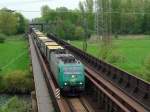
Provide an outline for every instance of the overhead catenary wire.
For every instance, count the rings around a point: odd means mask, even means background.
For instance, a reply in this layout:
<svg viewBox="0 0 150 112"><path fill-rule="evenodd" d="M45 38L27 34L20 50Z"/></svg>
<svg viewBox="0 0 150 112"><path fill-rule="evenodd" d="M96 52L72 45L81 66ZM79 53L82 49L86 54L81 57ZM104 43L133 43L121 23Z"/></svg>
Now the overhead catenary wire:
<svg viewBox="0 0 150 112"><path fill-rule="evenodd" d="M29 1L24 1L10 2L0 2L0 5L3 5L4 3L8 5L22 4L30 4L44 2L48 2L53 0L31 0Z"/></svg>
<svg viewBox="0 0 150 112"><path fill-rule="evenodd" d="M135 11L131 11L117 10L107 10L109 11L105 10L107 11L103 11L103 13L114 13L115 15L115 13L130 14L150 14L150 11L146 10L147 11L143 10ZM83 13L79 11L81 10L73 10L63 11L53 9L47 13L55 13L53 12L58 13L76 13L81 14ZM34 13L41 13L41 11L39 10L22 10L16 9L18 10L13 9L10 11L15 12L19 12ZM85 12L86 14L91 13L95 14L93 13L95 13L95 11L93 12Z"/></svg>
<svg viewBox="0 0 150 112"><path fill-rule="evenodd" d="M117 9L119 10L115 9L116 10L111 9L111 11L107 11L107 10L102 13L114 13L115 15L115 13L130 14L150 14L150 11L146 10L145 11L143 7L141 10L140 10L136 8L133 7L133 11L124 11ZM52 0L32 0L28 1L23 1L19 2L21 1L17 2L7 2L9 3L5 2L4 3L10 5L19 4L32 3L30 4L34 3L45 2L54 1ZM11 10L14 11L18 12L31 13L41 13L41 11L39 10L22 10L16 9L18 10ZM78 10L78 11L69 10L67 11L61 11L53 10L57 13L83 13ZM3 3L2 1L0 4L1 6ZM87 13L92 13L90 12L84 12ZM48 13L52 13L54 12L50 12ZM135 11L138 10L140 11ZM93 13L95 13L94 11Z"/></svg>
<svg viewBox="0 0 150 112"><path fill-rule="evenodd" d="M105 11L102 13L112 13L116 14L114 13L128 14L150 14L150 11L145 11L147 12L141 11L124 11L114 10L112 11ZM58 13L75 13L82 14L82 12L78 11L80 10L76 11L71 10L65 11L52 10L52 11L47 12L50 13L55 13L53 12ZM33 13L41 13L41 11L39 10L12 10L10 11L16 12L20 12ZM92 12L85 12L87 14ZM95 13L94 11L93 14Z"/></svg>

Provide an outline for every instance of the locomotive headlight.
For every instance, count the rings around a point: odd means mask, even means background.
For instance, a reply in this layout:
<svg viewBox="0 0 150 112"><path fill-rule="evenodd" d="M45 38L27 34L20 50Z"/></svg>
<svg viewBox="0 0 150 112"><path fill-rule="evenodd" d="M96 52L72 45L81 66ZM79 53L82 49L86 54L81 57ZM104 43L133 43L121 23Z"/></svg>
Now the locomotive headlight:
<svg viewBox="0 0 150 112"><path fill-rule="evenodd" d="M84 83L80 82L80 86L81 85Z"/></svg>
<svg viewBox="0 0 150 112"><path fill-rule="evenodd" d="M66 81L64 84L65 85L67 85Z"/></svg>
<svg viewBox="0 0 150 112"><path fill-rule="evenodd" d="M72 75L72 78L76 77L74 76L76 75Z"/></svg>

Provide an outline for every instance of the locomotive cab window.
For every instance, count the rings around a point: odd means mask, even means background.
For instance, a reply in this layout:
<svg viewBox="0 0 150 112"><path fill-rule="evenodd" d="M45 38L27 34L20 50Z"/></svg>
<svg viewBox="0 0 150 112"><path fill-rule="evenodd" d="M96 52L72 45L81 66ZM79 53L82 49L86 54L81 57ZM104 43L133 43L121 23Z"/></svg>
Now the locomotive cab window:
<svg viewBox="0 0 150 112"><path fill-rule="evenodd" d="M69 75L74 75L81 74L81 70L80 67L64 67L64 71L63 69L64 73L64 74Z"/></svg>

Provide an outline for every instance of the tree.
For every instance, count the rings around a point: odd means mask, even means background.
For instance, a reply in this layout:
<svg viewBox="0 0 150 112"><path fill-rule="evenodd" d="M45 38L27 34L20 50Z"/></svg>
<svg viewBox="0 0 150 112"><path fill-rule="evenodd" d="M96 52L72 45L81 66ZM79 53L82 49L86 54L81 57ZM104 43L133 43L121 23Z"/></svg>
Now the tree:
<svg viewBox="0 0 150 112"><path fill-rule="evenodd" d="M143 32L146 34L150 34L150 11L149 13L150 9L150 1L149 0L145 0L144 3L144 14L143 27Z"/></svg>
<svg viewBox="0 0 150 112"><path fill-rule="evenodd" d="M66 20L65 22L64 20L64 26L63 24L64 29L63 29L65 33L65 39L68 40L74 40L75 38L74 34L75 32L75 25L70 22L70 20Z"/></svg>
<svg viewBox="0 0 150 112"><path fill-rule="evenodd" d="M120 29L121 15L121 0L112 0L112 11L118 11L118 13L111 13L112 21L112 32L116 34L119 34L121 32Z"/></svg>
<svg viewBox="0 0 150 112"><path fill-rule="evenodd" d="M148 34L150 30L150 13L149 15L150 7L150 1L148 0L97 0L97 4L94 4L93 0L85 0L84 2L80 2L79 5L79 11L78 9L74 10L70 10L65 7L60 7L55 9L51 9L48 5L41 7L42 17L37 19L39 20L37 21L43 22L48 24L49 26L47 32L52 32L57 34L64 39L72 38L75 39L77 38L74 34L79 31L80 28L83 28L84 33L84 37L82 34L82 37L84 40L84 45L86 49L87 44L86 42L88 38L91 34L95 33L94 30L94 13L95 15L96 10L94 10L94 5L97 6L95 5L103 6L103 8L100 7L101 11L99 11L98 15L103 15L103 19L101 18L98 19L99 24L99 30L100 35L102 35L108 38L102 38L106 40L110 39L110 36L112 33L117 34L141 34L146 33ZM69 28L73 29L71 31L70 33L68 27ZM78 35L78 37L81 37L81 36ZM96 27L98 24L95 25Z"/></svg>
<svg viewBox="0 0 150 112"><path fill-rule="evenodd" d="M79 4L80 10L82 14L81 18L83 19L80 19L84 21L81 22L84 29L84 33L83 44L83 51L85 51L86 53L87 49L87 26L88 28L87 24L87 20L85 14L85 7L83 3L84 2L79 2Z"/></svg>
<svg viewBox="0 0 150 112"><path fill-rule="evenodd" d="M17 20L18 20L17 33L22 34L23 32L24 34L27 28L27 19L26 21L22 14L18 13L16 13Z"/></svg>
<svg viewBox="0 0 150 112"><path fill-rule="evenodd" d="M48 23L49 19L49 13L50 9L48 5L44 5L46 6L42 6L41 10L41 14L46 23Z"/></svg>
<svg viewBox="0 0 150 112"><path fill-rule="evenodd" d="M84 35L84 30L81 26L77 26L75 29L75 38L76 40L80 40L83 39Z"/></svg>
<svg viewBox="0 0 150 112"><path fill-rule="evenodd" d="M0 32L1 32L8 35L13 34L15 34L17 31L18 22L17 18L14 13L15 12L11 12L7 10L9 9L4 8L0 10Z"/></svg>
<svg viewBox="0 0 150 112"><path fill-rule="evenodd" d="M94 10L93 12L94 3L93 0L86 0L85 5L85 10L87 14L87 21L89 32L90 30L93 31L94 29L94 12L93 14ZM90 33L91 33L91 32L90 31Z"/></svg>
<svg viewBox="0 0 150 112"><path fill-rule="evenodd" d="M84 26L83 24L85 30L87 30L87 33L90 34L93 32L94 28L94 11L93 10L94 4L93 0L87 0L84 2L79 2L79 5L80 11L82 15L81 16L83 21L84 19L83 23L87 25ZM85 22L87 23L84 23Z"/></svg>

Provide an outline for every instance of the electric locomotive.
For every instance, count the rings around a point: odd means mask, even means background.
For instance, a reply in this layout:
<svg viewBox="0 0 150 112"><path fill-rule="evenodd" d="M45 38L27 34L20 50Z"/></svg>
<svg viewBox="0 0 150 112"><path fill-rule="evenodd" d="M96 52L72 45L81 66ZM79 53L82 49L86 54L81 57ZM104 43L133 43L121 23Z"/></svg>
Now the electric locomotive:
<svg viewBox="0 0 150 112"><path fill-rule="evenodd" d="M84 71L84 67L82 63L74 57L74 56L64 49L65 50L58 50L54 52L51 53L50 63L51 67L51 71L52 70L54 74L58 84L62 91L71 95L73 95L77 93L80 93L84 91L85 83Z"/></svg>

